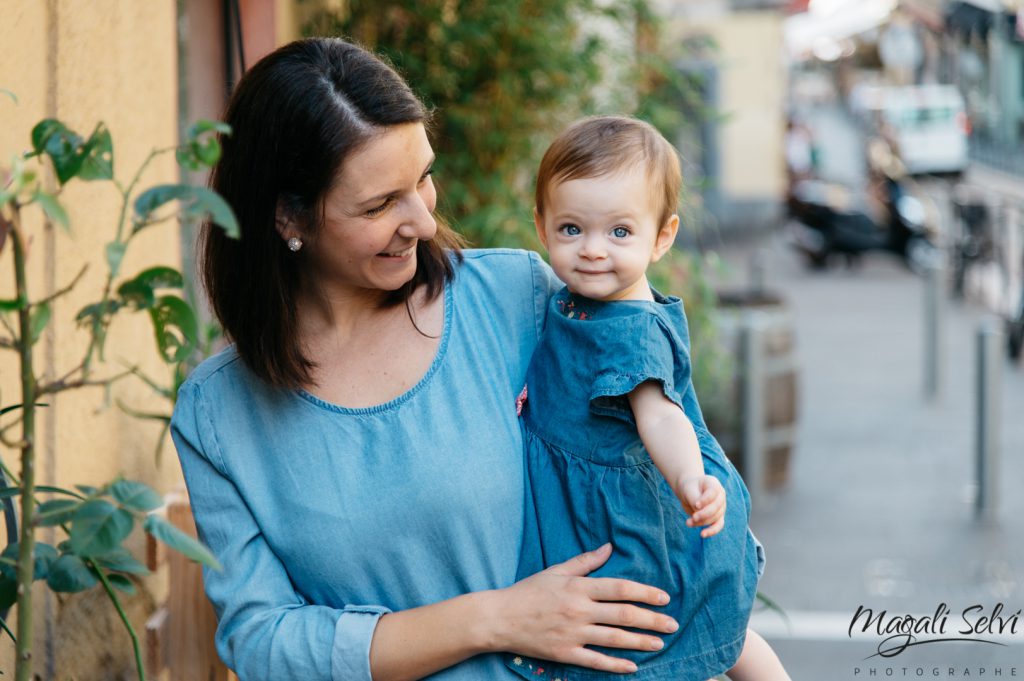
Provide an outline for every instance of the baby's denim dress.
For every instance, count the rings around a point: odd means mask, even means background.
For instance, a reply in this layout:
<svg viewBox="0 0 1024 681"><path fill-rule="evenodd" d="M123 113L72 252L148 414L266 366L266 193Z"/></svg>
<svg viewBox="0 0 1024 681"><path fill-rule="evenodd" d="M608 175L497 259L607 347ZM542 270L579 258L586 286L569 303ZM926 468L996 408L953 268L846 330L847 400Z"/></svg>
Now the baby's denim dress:
<svg viewBox="0 0 1024 681"><path fill-rule="evenodd" d="M614 550L608 562L589 576L625 578L664 589L671 597L669 605L652 609L674 617L681 626L675 633L662 635L665 647L653 653L594 647L601 652L636 662L639 671L624 678L645 680L704 681L733 667L741 650L764 559L762 549L747 527L751 501L744 483L704 423L691 380L688 330L681 300L654 292L655 302L636 301L598 302L563 290L551 297L546 329L528 368L526 397L522 404L527 476L526 530L518 574L520 579L611 541ZM728 498L725 525L719 534L702 540L699 528L688 528L681 504L646 452L638 436L627 396L634 387L649 379L661 382L666 396L681 407L696 429L706 473L720 479ZM555 681L609 681L623 676L510 655L506 664L525 678Z"/></svg>

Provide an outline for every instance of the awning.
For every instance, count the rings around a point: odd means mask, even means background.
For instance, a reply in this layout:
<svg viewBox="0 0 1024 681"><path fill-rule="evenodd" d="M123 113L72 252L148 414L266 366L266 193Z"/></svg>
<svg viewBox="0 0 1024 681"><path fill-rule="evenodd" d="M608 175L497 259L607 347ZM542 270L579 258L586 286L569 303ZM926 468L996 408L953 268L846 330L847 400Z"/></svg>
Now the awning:
<svg viewBox="0 0 1024 681"><path fill-rule="evenodd" d="M831 11L824 13L811 11L791 16L784 20L784 39L788 52L796 58L812 50L816 41L837 41L869 31L885 24L896 4L896 0L849 0L841 3L832 3Z"/></svg>

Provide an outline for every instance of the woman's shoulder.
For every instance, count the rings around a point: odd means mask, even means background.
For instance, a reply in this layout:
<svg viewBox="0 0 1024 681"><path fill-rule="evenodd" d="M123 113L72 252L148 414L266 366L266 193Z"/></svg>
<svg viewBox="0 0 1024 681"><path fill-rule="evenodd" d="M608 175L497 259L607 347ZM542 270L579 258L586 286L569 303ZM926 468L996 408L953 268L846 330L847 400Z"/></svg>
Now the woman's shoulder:
<svg viewBox="0 0 1024 681"><path fill-rule="evenodd" d="M225 410L259 410L265 401L264 397L280 396L278 392L256 376L243 362L233 343L202 361L188 376L179 389L177 403L194 401Z"/></svg>
<svg viewBox="0 0 1024 681"><path fill-rule="evenodd" d="M522 307L539 319L543 317L549 297L563 285L551 269L535 251L507 248L469 249L461 251L462 257L461 262L456 262L455 288L468 299L477 296L491 301L489 305L509 305L516 309Z"/></svg>
<svg viewBox="0 0 1024 681"><path fill-rule="evenodd" d="M244 365L234 345L232 344L225 347L218 352L202 361L189 375L181 387L200 387L217 378L235 374L239 371L244 371Z"/></svg>
<svg viewBox="0 0 1024 681"><path fill-rule="evenodd" d="M524 249L506 248L482 248L460 250L461 262L456 261L457 272L469 272L479 276L506 277L510 275L531 276L538 271L542 272L551 270L536 252Z"/></svg>

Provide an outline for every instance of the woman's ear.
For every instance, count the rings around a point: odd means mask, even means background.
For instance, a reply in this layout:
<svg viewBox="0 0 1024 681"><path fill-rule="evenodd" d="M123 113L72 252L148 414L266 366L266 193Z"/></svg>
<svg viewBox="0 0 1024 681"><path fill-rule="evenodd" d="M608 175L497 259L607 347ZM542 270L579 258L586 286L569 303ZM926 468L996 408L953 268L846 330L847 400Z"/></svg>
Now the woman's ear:
<svg viewBox="0 0 1024 681"><path fill-rule="evenodd" d="M652 254L651 262L656 262L661 259L674 243L679 227L679 218L677 214L672 214L666 221L659 230Z"/></svg>
<svg viewBox="0 0 1024 681"><path fill-rule="evenodd" d="M544 226L543 218L539 213L535 206L534 213L534 222L537 235L545 249L548 248L546 232Z"/></svg>
<svg viewBox="0 0 1024 681"><path fill-rule="evenodd" d="M275 214L275 226L277 231L281 237L285 242L294 237L301 237L301 235L293 212L287 208L283 199L279 198L277 202Z"/></svg>

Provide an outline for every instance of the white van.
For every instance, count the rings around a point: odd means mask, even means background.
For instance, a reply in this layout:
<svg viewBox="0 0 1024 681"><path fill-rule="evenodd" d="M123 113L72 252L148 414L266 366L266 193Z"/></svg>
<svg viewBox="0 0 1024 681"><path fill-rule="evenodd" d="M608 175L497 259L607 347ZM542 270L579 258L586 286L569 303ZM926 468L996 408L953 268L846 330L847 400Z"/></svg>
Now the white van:
<svg viewBox="0 0 1024 681"><path fill-rule="evenodd" d="M859 89L854 107L874 125L876 133L880 134L893 145L906 168L911 174L947 172L960 173L968 165L968 137L970 129L963 98L955 86L931 84L911 86L871 86Z"/></svg>

